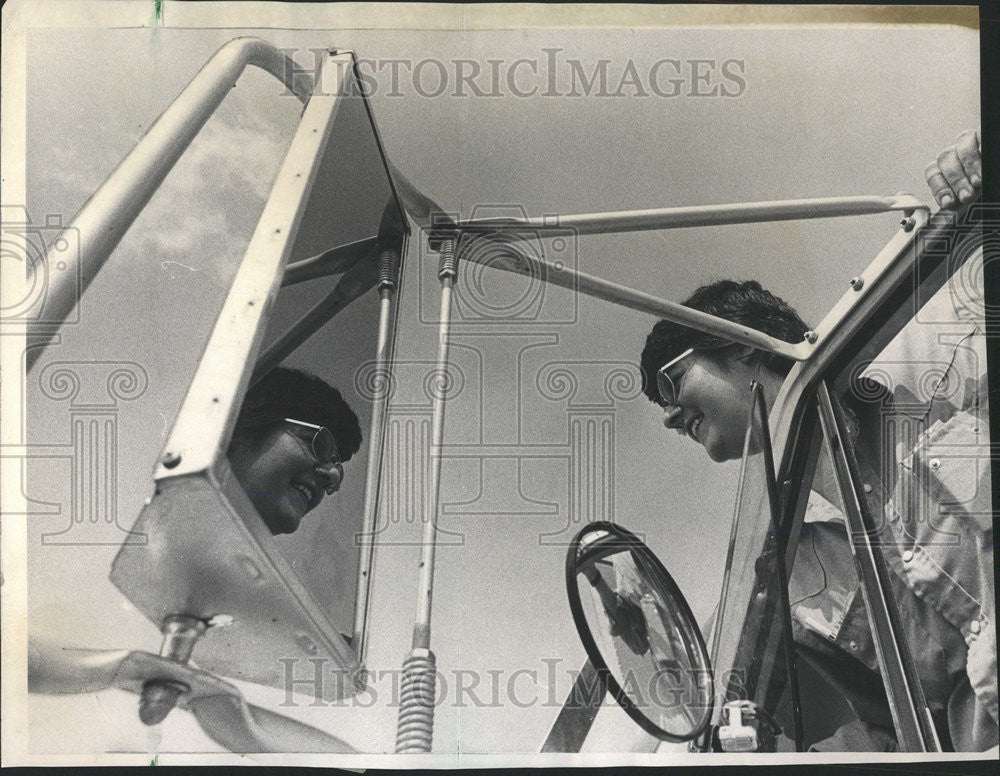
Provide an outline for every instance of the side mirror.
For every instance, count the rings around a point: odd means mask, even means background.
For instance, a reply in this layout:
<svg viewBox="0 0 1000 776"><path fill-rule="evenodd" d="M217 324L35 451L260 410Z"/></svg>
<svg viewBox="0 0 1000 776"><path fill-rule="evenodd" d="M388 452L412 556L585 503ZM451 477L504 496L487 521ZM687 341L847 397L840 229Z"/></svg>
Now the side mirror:
<svg viewBox="0 0 1000 776"><path fill-rule="evenodd" d="M713 717L714 681L705 642L683 594L656 556L632 533L610 522L593 522L580 531L569 546L566 564L566 583L570 607L578 633L604 687L643 729L660 740L678 742L691 741L706 731Z"/></svg>

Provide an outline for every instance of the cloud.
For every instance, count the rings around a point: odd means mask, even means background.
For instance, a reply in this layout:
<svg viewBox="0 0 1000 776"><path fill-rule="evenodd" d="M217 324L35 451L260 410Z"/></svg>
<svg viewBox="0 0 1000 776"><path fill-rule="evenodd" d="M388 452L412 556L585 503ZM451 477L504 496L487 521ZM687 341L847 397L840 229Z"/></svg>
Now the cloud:
<svg viewBox="0 0 1000 776"><path fill-rule="evenodd" d="M217 115L202 129L133 226L128 246L155 260L160 267L169 261L195 269L209 269L214 280L221 282L228 277L243 254L258 220L287 146L287 139L261 121L248 125L234 124Z"/></svg>

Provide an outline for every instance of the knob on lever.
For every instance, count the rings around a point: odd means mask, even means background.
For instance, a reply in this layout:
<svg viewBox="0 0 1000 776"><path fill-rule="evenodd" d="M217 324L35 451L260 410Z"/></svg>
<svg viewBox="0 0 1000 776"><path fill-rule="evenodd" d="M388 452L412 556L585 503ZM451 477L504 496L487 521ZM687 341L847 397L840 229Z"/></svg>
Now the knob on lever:
<svg viewBox="0 0 1000 776"><path fill-rule="evenodd" d="M172 680L155 678L147 680L143 685L139 708L139 718L145 724L151 726L162 722L174 707L181 696L191 690L186 684ZM187 664L196 642L208 627L203 620L188 616L172 616L165 619L161 631L165 635L160 651L160 655L181 664Z"/></svg>

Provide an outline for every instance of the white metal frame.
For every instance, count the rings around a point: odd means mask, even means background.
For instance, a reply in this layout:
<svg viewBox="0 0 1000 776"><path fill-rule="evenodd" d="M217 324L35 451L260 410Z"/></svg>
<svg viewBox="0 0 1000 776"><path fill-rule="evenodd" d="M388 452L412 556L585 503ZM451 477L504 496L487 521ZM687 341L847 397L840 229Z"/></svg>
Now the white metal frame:
<svg viewBox="0 0 1000 776"><path fill-rule="evenodd" d="M856 299L845 297L824 321L824 325L803 342L789 343L748 327L600 278L552 264L513 248L508 241L493 241L496 251L475 249L482 243L500 235L525 234L544 237L546 230L571 230L578 234L611 234L630 231L728 225L762 221L794 220L866 215L901 211L905 217L902 228L864 276L878 272L879 260L895 254L909 243L928 218L929 207L911 195L899 194L891 197L862 196L747 203L518 219L487 219L459 222L452 227L460 234L460 259L485 263L497 269L540 278L548 282L683 325L798 362L811 360L821 341L836 329L836 321L847 314Z"/></svg>
<svg viewBox="0 0 1000 776"><path fill-rule="evenodd" d="M679 207L516 219L478 219L456 223L455 228L466 234L478 231L532 230L544 234L545 230L572 230L578 235L602 234L691 227L867 215L896 211L909 212L928 207L911 195L901 193L890 197L870 196L838 197Z"/></svg>
<svg viewBox="0 0 1000 776"><path fill-rule="evenodd" d="M775 458L780 462L792 451L788 449L804 394L819 385L819 410L822 429L821 438L813 441L826 446L834 462L843 452L825 383L820 382L843 353L843 348L860 335L874 313L885 305L914 270L915 250L912 237L896 235L828 314L818 328L822 345L809 361L794 366L782 387L775 403L776 432L783 449ZM853 546L859 574L866 575L863 587L866 599L875 596L867 606L879 661L887 678L886 690L900 743L908 751L937 751L940 746L933 723L929 718L919 681L894 629L892 617L885 612L893 609L884 598L892 592L883 591L882 584L876 577L878 562L868 556L880 555L879 548L867 546L867 533L853 488L860 487L845 470L838 473L838 483L849 514L847 518L858 546ZM931 223L926 214L920 211L914 232L954 224L952 213L941 213ZM800 495L789 528L794 534L805 507L805 500ZM791 569L797 544L790 540L785 555L786 566ZM920 238L932 240L937 239L923 231Z"/></svg>
<svg viewBox="0 0 1000 776"><path fill-rule="evenodd" d="M900 278L909 271L909 249L930 219L928 206L922 206L913 212L914 223L908 230L905 226L899 230L816 327L816 347L808 360L794 366L779 391L771 411L771 426L775 460L781 461L793 419L793 412L804 390L816 381L845 343L853 337L864 324L868 313L878 308L893 289Z"/></svg>
<svg viewBox="0 0 1000 776"><path fill-rule="evenodd" d="M248 65L261 68L281 81L305 104L313 90L312 79L298 68L290 58L260 39L245 37L228 42L210 59L80 210L66 231L75 230L79 240L79 254L61 259L71 264L67 272L51 273L52 281L40 320L47 321L46 325L29 326L28 370L33 365L52 335L51 324L65 319L123 236L191 142L221 103ZM50 264L47 255L43 265Z"/></svg>
<svg viewBox="0 0 1000 776"><path fill-rule="evenodd" d="M269 43L255 38L237 38L221 47L193 78L78 213L68 228L79 232L78 266L57 276L46 300L45 325L29 328L28 366L29 370L54 334L52 323L63 320L180 157L249 65L261 68L281 81L306 106L288 153L271 189L282 195L269 197L230 289L154 473L159 493L190 477L218 484L230 477L224 454L242 398L253 373L266 365L257 360L267 315L280 287L344 271L345 276L329 297L334 303L295 325L285 338L263 356L266 362L285 355L361 291L375 286L378 277L360 265L379 246L377 238L361 240L286 267L299 222L333 127L332 118L347 78L358 78L353 52L330 50L314 78ZM366 534L370 536L376 510L385 396L375 396L372 427L365 511ZM376 360L384 365L391 360L395 294L380 284L380 312ZM354 630L358 648L364 645L367 585L372 559L369 550L359 566L359 598ZM392 198L398 202L397 192L366 95L361 95L386 170ZM409 226L403 217L395 250L404 253ZM59 278L73 280L79 271L83 283L59 282Z"/></svg>
<svg viewBox="0 0 1000 776"><path fill-rule="evenodd" d="M123 545L112 567L112 579L150 619L177 614L204 617L212 613L200 610L217 600L193 594L174 578L172 566L195 569L188 585L206 584L197 571L219 554L218 536L232 536L231 552L243 552L255 569L253 577L270 586L265 595L288 602L287 620L295 626L286 628L289 654L303 643L303 654L322 654L348 674L356 674L357 658L286 561L242 490L233 490L233 479L225 452L265 332L267 316L282 284L285 265L295 242L298 225L332 132L344 80L352 73L352 55L328 52L319 72L327 74L327 82L309 100L241 264L237 270L154 473L156 492L141 513L136 528L153 537L146 547ZM162 547L179 530L178 544L187 536L207 531L202 542L189 548L187 560L161 557ZM188 607L191 611L161 611L162 603L148 592L149 585L161 585L170 606ZM185 528L199 508L209 510L200 522ZM269 684L281 683L273 671L262 671ZM213 545L204 559L197 547ZM325 687L323 692L341 693L341 687ZM208 656L198 658L208 666Z"/></svg>
<svg viewBox="0 0 1000 776"><path fill-rule="evenodd" d="M208 471L222 458L263 338L266 315L281 286L284 265L292 248L301 216L332 129L331 116L338 98L346 56L328 55L324 67L328 65L335 71L333 89L317 91L310 99L245 253L170 434L154 476L157 480Z"/></svg>

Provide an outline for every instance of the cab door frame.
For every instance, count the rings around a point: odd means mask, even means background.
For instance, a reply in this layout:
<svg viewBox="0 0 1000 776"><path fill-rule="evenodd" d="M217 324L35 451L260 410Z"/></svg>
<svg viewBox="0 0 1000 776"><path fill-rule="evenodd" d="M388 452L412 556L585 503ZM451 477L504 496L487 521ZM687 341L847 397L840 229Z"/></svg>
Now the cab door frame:
<svg viewBox="0 0 1000 776"><path fill-rule="evenodd" d="M860 540L859 546L852 546L900 748L905 751L940 751L941 747L909 651L899 627L895 601L887 583L885 562L880 547L869 540L878 524L865 497L851 446L846 441L842 414L831 396L827 382L866 346L871 335L907 303L928 276L945 283L945 263L955 245L955 231L977 221L980 206L974 203L958 213L940 211L924 225L917 227L915 239L905 240L903 249L890 256L891 243L859 278L852 279L852 290L845 295L817 329L820 339L813 357L794 366L780 392L772 416L775 420L775 449L780 449L779 482L786 486L783 495L783 521L791 536L785 555L785 567L791 570L808 498L811 465L815 465L817 433L833 457L841 497L846 507L849 532Z"/></svg>

